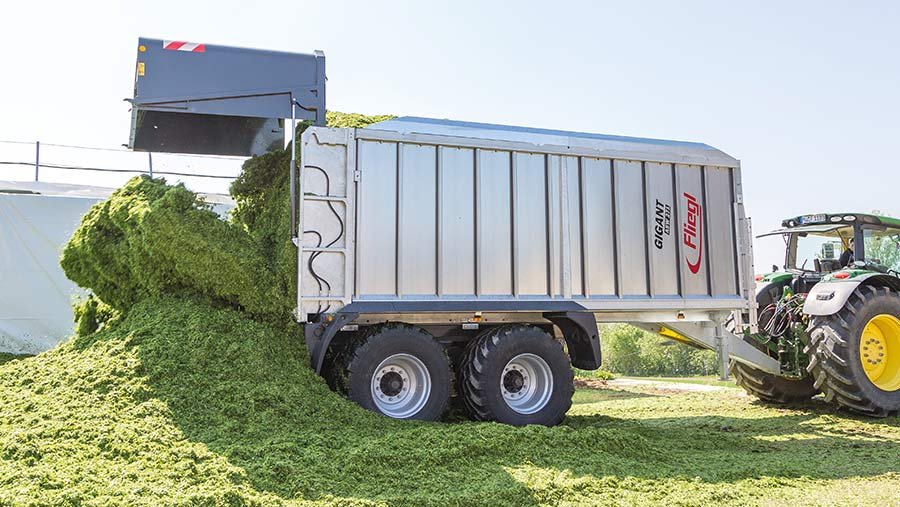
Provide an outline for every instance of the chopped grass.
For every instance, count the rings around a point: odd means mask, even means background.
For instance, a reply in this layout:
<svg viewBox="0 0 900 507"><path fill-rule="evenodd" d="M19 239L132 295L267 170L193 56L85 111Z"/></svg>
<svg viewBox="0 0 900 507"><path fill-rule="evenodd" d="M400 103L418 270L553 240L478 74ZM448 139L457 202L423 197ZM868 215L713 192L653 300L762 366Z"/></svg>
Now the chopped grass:
<svg viewBox="0 0 900 507"><path fill-rule="evenodd" d="M724 381L720 380L715 376L699 376L677 377L645 377L623 376L620 378L655 381L661 382L680 383L703 385L741 389L731 380Z"/></svg>
<svg viewBox="0 0 900 507"><path fill-rule="evenodd" d="M218 309L190 300L164 297L142 301L122 320L90 336L77 338L50 352L0 366L0 505L306 505L537 505L765 505L790 498L794 505L843 504L868 501L885 506L895 499L900 448L900 423L897 419L869 420L835 414L821 402L792 409L769 409L734 391L663 396L632 388L628 390L580 390L563 426L517 428L489 423L426 423L389 420L366 412L332 392L307 368L299 337L245 317L239 310Z"/></svg>
<svg viewBox="0 0 900 507"><path fill-rule="evenodd" d="M582 370L577 368L573 368L576 378L592 379L605 380L610 380L615 378L614 374L602 368L595 370Z"/></svg>
<svg viewBox="0 0 900 507"><path fill-rule="evenodd" d="M0 365L0 506L89 505L157 506L162 505L522 506L537 505L757 505L888 504L896 499L900 429L898 419L868 420L839 415L818 402L791 409L766 408L735 391L667 395L643 389L581 389L563 426L515 428L492 423L431 423L390 420L365 411L334 393L308 367L303 338L288 317L295 263L285 227L287 157L283 151L248 160L243 174L231 189L239 204L230 223L218 221L192 193L159 180L136 179L90 212L64 252L63 269L95 295L78 306L79 335L50 352ZM330 115L328 120L363 123L367 117Z"/></svg>
<svg viewBox="0 0 900 507"><path fill-rule="evenodd" d="M21 359L31 356L27 355L17 354L10 353L0 352L0 365L14 360Z"/></svg>

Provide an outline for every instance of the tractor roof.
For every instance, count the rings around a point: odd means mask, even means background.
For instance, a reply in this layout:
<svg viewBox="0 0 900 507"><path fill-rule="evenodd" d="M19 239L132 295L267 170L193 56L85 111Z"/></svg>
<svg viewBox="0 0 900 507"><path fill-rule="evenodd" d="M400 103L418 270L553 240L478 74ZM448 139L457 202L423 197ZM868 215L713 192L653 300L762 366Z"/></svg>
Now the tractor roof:
<svg viewBox="0 0 900 507"><path fill-rule="evenodd" d="M842 212L844 213L821 213L797 216L788 218L782 221L782 227L786 229L791 229L804 226L823 225L843 225L866 224L900 228L900 219L870 214Z"/></svg>
<svg viewBox="0 0 900 507"><path fill-rule="evenodd" d="M759 238L776 235L794 233L810 233L814 235L840 237L839 230L847 230L848 224L835 223L837 224L826 224L802 225L777 229L757 236Z"/></svg>

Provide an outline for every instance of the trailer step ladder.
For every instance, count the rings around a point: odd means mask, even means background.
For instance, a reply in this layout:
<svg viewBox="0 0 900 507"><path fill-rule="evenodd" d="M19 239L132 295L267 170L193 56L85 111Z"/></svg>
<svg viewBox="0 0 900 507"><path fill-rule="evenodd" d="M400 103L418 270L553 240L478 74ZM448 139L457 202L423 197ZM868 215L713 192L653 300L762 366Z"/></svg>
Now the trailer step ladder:
<svg viewBox="0 0 900 507"><path fill-rule="evenodd" d="M353 234L355 219L355 207L352 199L347 198L355 191L359 173L352 169L355 165L355 145L353 132L346 129L325 132L337 134L334 138L324 139L325 131L316 133L316 142L320 145L324 144L334 148L353 162L345 164L344 185L329 184L329 194L314 192L309 187L308 177L325 171L324 167L334 167L333 165L317 164L315 160L306 160L301 153L298 170L298 205L297 236L293 241L299 249L297 313L298 321L308 321L310 314L316 315L327 314L331 308L337 308L349 304L352 296L352 267L348 261L348 253L353 245ZM325 203L339 216L343 226L343 233L336 238L337 231L323 233L319 246L309 246L305 240L307 207L314 203ZM339 255L341 260L342 282L336 288L335 281L323 276L327 282L320 291L318 286L304 283L304 274L309 272L306 266L310 255L316 255L315 265L318 259L323 259L327 256ZM336 174L329 174L329 181L337 180ZM334 239L339 246L325 246Z"/></svg>

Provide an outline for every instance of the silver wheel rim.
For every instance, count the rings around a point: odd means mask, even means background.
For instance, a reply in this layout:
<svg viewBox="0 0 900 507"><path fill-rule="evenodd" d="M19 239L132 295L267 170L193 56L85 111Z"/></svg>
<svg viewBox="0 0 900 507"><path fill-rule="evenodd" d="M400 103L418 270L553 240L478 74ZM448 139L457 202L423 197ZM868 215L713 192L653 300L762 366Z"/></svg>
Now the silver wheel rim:
<svg viewBox="0 0 900 507"><path fill-rule="evenodd" d="M549 365L543 358L534 354L526 353L514 357L505 365L500 381L500 388L505 403L514 411L520 414L532 414L541 410L550 402L553 386L553 379Z"/></svg>
<svg viewBox="0 0 900 507"><path fill-rule="evenodd" d="M431 379L427 368L422 361L412 355L404 353L398 353L390 356L381 362L376 368L371 380L371 393L373 401L380 412L389 417L400 419L411 417L420 411L430 397L431 387Z"/></svg>

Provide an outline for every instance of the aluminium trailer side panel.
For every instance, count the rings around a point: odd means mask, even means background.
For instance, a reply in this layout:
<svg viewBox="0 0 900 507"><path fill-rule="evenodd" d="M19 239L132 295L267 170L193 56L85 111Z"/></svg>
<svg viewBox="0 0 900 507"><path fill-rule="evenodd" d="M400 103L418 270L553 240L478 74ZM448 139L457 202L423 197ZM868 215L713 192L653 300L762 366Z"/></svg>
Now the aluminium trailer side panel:
<svg viewBox="0 0 900 507"><path fill-rule="evenodd" d="M333 252L321 252L314 261L316 274L328 282L323 289L308 268L309 251L301 254L300 320L327 309L331 313L349 304L382 303L378 308L440 310L451 307L478 310L482 302L514 311L541 308L543 304L597 312L616 311L749 310L753 275L740 264L749 253L747 220L742 216L739 163L727 156L709 157L677 146L649 144L643 155L641 143L605 150L601 140L592 145L567 146L463 136L465 129L452 135L370 129L329 129L312 127L303 134L302 228L316 231L328 241L343 233ZM341 184L331 194L347 200L340 208L341 221L320 201L308 199L311 194L324 195L323 177L307 165L320 167ZM306 233L303 247L315 248L316 237Z"/></svg>

